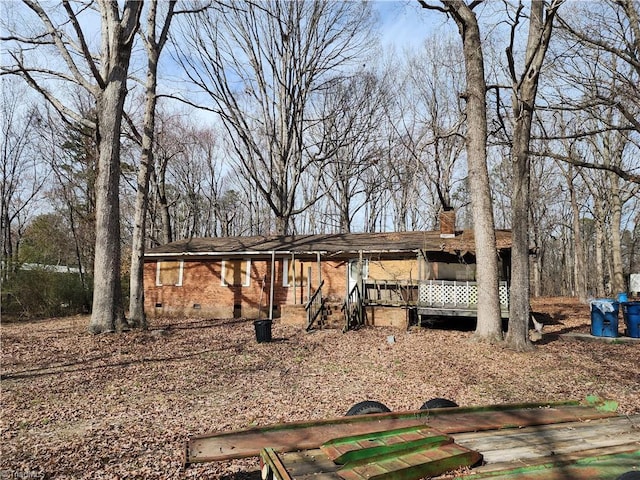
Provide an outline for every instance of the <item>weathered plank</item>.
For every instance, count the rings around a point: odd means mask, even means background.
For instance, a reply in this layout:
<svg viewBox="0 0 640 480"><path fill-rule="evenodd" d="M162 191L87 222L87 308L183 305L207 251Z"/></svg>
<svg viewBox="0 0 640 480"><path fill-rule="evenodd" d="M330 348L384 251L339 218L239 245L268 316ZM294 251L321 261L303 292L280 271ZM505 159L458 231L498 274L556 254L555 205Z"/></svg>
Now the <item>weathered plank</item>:
<svg viewBox="0 0 640 480"><path fill-rule="evenodd" d="M518 458L526 458L540 456L542 450L551 454L567 453L576 450L583 450L591 448L618 445L640 441L640 416L633 417L620 417L594 420L587 422L575 422L524 428L519 430L506 432L487 432L455 435L455 441L470 448L484 452L486 462L491 462L494 456L505 460L509 457ZM530 449L531 455L527 454Z"/></svg>
<svg viewBox="0 0 640 480"><path fill-rule="evenodd" d="M598 457L612 455L632 453L638 449L632 445L625 444L610 447L582 450L565 454L558 454L551 457L540 457L524 459L519 459L514 461L490 463L475 467L472 471L477 474L482 473L501 472L508 471L524 467L531 467L541 465L548 465L552 460L554 465L558 466L574 464L578 461L592 457ZM444 475L438 478L444 480L452 477Z"/></svg>
<svg viewBox="0 0 640 480"><path fill-rule="evenodd" d="M467 432L520 428L537 425L545 425L569 422L593 420L615 416L615 413L599 411L597 408L584 406L564 406L562 407L543 407L535 409L520 409L496 411L472 412L455 414L447 417L438 414L428 421L429 426L448 434Z"/></svg>
<svg viewBox="0 0 640 480"><path fill-rule="evenodd" d="M475 431L522 427L601 418L615 415L614 413L598 411L595 407L577 405L575 401L552 405L538 404L506 405L483 407L455 408L425 411L414 411L356 416L311 422L296 422L230 432L214 433L190 438L187 442L185 464L257 456L263 448L271 447L280 452L317 448L322 444L332 439L348 436L416 426L429 426L447 434Z"/></svg>
<svg viewBox="0 0 640 480"><path fill-rule="evenodd" d="M309 474L328 474L337 471L340 466L332 461L319 449L314 449L304 451L279 454L285 467L292 477L297 478ZM334 474L333 479L338 478Z"/></svg>
<svg viewBox="0 0 640 480"><path fill-rule="evenodd" d="M640 463L640 449L632 452L605 455L580 459L570 463L559 463L552 461L548 463L531 466L520 466L507 471L479 473L477 471L456 477L462 479L467 478L475 480L487 479L502 480L596 480L614 480L627 471L638 470Z"/></svg>
<svg viewBox="0 0 640 480"><path fill-rule="evenodd" d="M261 458L263 464L261 474L262 478L269 478L271 477L270 473L278 472L278 480L292 480L292 478L289 474L277 453L272 448L266 448L261 453Z"/></svg>
<svg viewBox="0 0 640 480"><path fill-rule="evenodd" d="M487 462L506 461L539 457L552 457L557 454L561 454L590 449L631 444L635 442L639 447L640 445L637 441L638 437L638 432L611 437L602 438L578 439L563 441L550 441L550 443L541 443L537 445L530 445L513 448L489 451L481 450L483 453ZM547 441L543 437L541 441Z"/></svg>
<svg viewBox="0 0 640 480"><path fill-rule="evenodd" d="M366 418L367 421L357 421L345 422L340 419L332 423L320 422L316 424L286 424L279 426L251 429L199 437L193 437L188 441L186 463L203 462L257 456L263 448L271 447L280 452L287 452L291 451L317 448L325 442L332 439L354 434L362 434L376 432L412 426L424 426L427 421L419 416L404 418L393 417L393 418L382 417L386 414L374 414L358 417L347 417L353 420Z"/></svg>
<svg viewBox="0 0 640 480"><path fill-rule="evenodd" d="M546 431L551 432L555 430L567 431L564 435L570 435L572 431L581 436L580 430L584 428L592 431L599 430L605 431L609 428L615 432L621 429L631 428L632 429L640 429L640 417L637 415L629 416L618 416L575 422L566 422L541 426L536 426L520 428L515 432L511 431L507 432L499 431L483 431L459 433L455 438L467 441L480 440L491 437L508 435L512 439L531 434L541 430L542 428Z"/></svg>
<svg viewBox="0 0 640 480"><path fill-rule="evenodd" d="M640 449L640 414L632 417L620 417L608 419L593 420L589 422L574 422L525 428L517 432L510 431L464 434L456 435L454 439L457 443L482 452L486 463L505 462L573 453L582 450L587 450L625 445L630 449L635 445Z"/></svg>

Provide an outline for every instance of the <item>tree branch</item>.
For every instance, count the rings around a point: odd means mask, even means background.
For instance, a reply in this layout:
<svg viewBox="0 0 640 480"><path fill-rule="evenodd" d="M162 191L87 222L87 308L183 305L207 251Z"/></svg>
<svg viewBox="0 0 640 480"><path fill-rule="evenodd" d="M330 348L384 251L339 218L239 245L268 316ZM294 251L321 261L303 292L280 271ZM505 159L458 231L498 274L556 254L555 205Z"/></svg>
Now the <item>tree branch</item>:
<svg viewBox="0 0 640 480"><path fill-rule="evenodd" d="M68 118L70 118L88 128L95 129L96 127L95 123L83 117L67 107L46 89L40 86L36 80L31 76L29 71L22 66L12 51L10 54L18 64L16 68L6 73L9 73L21 76L32 88L42 95L52 105L65 121L69 123Z"/></svg>
<svg viewBox="0 0 640 480"><path fill-rule="evenodd" d="M571 157L554 153L549 151L539 152L529 151L528 154L540 157L546 157L551 158L572 164L572 165L591 169L611 171L624 180L634 183L640 184L640 175L631 173L615 165L609 165L597 164L589 162L585 162Z"/></svg>
<svg viewBox="0 0 640 480"><path fill-rule="evenodd" d="M104 80L100 74L86 42L84 35L77 18L68 1L69 0L63 0L63 5L72 24L77 37L80 43L80 48L87 64L100 89L104 89Z"/></svg>
<svg viewBox="0 0 640 480"><path fill-rule="evenodd" d="M440 12L445 13L449 13L449 9L437 5L433 5L428 3L424 0L418 0L418 2L422 8L439 11Z"/></svg>
<svg viewBox="0 0 640 480"><path fill-rule="evenodd" d="M81 73L66 46L62 40L59 32L54 26L49 17L39 4L32 0L22 0L41 20L45 26L55 45L71 72L76 82L81 85L88 91L95 94L95 86L89 83L85 77ZM20 64L21 69L25 67ZM88 61L92 60L90 57Z"/></svg>

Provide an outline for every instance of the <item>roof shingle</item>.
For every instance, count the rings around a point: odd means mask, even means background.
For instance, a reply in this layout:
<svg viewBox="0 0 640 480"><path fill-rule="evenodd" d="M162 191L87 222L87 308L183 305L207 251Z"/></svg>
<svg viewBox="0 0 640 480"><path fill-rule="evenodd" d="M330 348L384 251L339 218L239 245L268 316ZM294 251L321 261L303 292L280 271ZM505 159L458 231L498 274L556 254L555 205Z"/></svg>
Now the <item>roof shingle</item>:
<svg viewBox="0 0 640 480"><path fill-rule="evenodd" d="M309 253L324 252L328 253L383 252L431 251L436 252L474 252L475 248L473 230L458 231L454 238L442 238L439 231L386 232L382 233L356 233L280 236L222 237L196 238L180 240L148 250L146 255L153 256L211 255L226 254L285 252L296 253ZM496 230L497 250L511 249L511 232L507 230Z"/></svg>

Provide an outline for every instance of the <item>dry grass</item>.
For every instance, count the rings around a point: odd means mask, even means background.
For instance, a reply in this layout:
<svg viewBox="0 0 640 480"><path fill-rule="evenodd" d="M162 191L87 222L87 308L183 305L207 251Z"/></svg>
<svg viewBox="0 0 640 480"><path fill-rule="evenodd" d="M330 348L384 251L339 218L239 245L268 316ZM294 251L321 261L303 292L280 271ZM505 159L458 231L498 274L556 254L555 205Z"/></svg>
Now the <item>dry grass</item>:
<svg viewBox="0 0 640 480"><path fill-rule="evenodd" d="M247 478L256 465L256 459L198 465L182 470L183 444L188 435L288 421L342 416L353 403L366 399L380 400L393 410L417 409L427 398L448 397L463 405L580 399L589 394L619 400L621 413L640 413L640 344L595 343L564 340L557 333L589 330L589 308L570 299L546 299L534 303L534 310L544 313L546 335L533 353L515 353L498 346L469 342L471 332L413 328L406 332L393 329L365 329L344 334L332 329L307 334L299 328L273 323L274 342L257 345L251 321L185 319L153 321L152 329L166 329L166 336L154 331L92 337L86 333L87 317L79 317L2 325L2 405L0 478Z"/></svg>

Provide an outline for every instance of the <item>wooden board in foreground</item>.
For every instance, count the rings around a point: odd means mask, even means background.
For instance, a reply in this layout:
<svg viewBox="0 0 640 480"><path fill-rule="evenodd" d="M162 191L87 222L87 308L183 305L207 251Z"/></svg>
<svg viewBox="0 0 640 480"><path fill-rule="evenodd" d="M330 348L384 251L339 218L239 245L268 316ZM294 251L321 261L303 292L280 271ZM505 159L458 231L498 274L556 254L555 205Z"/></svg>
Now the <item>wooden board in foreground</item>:
<svg viewBox="0 0 640 480"><path fill-rule="evenodd" d="M286 452L319 448L324 443L330 440L347 436L418 426L429 426L446 434L518 428L530 426L583 421L614 416L613 412L603 411L593 406L582 406L573 401L557 404L530 404L427 410L346 417L312 422L296 422L229 432L214 433L190 438L187 442L185 464L258 456L262 449L270 447L279 452Z"/></svg>
<svg viewBox="0 0 640 480"><path fill-rule="evenodd" d="M452 435L456 445L467 447L468 452L475 452L484 459L482 465L476 465L473 458L466 464L470 467L457 473L444 473L435 478L439 480L478 480L482 479L509 480L614 480L627 471L640 471L640 415L611 417L586 421L534 426L517 429L508 429L461 433ZM268 462L274 474L271 478L291 480L340 480L346 478L342 473L342 466L331 460L321 448L285 453L277 453L272 450ZM361 478L379 475L383 478L418 478L430 468L440 468L436 461L431 465L425 459L405 459L405 472L391 472L389 477L385 477L384 463L373 458ZM409 476L414 472L419 476Z"/></svg>

